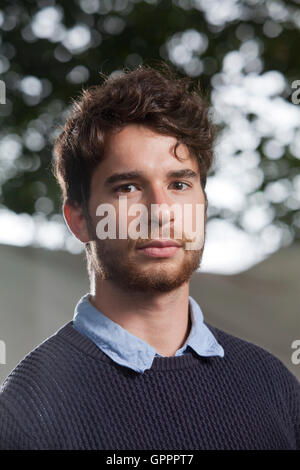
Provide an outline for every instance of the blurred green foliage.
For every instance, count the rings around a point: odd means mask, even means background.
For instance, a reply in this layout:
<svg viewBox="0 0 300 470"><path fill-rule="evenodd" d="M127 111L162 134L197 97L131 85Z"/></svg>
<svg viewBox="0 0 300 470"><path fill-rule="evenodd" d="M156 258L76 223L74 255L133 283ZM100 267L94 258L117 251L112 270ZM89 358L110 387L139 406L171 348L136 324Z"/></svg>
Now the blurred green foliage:
<svg viewBox="0 0 300 470"><path fill-rule="evenodd" d="M283 75L286 85L280 96L291 104L291 83L300 77L300 5L300 1L212 0L143 1L135 0L80 0L75 1L33 0L1 0L0 13L0 78L6 84L6 104L0 105L0 140L1 162L0 166L1 204L18 213L25 212L31 214L40 211L50 216L60 211L60 191L51 172L52 147L59 125L63 124L71 98L77 96L83 88L101 83L99 72L109 74L124 67L135 68L139 63L153 64L162 58L174 66L180 76L187 74L200 81L202 89L209 98L213 89L213 78L220 74L227 54L240 48L251 37L259 46L258 62L252 68L258 75L274 69ZM264 179L254 192L263 191L270 182L283 178L292 181L299 172L300 156L295 156L287 144L282 158L271 160L264 154L264 137L256 147L261 156L260 167L264 173ZM295 199L291 202L270 202L275 214L274 221L292 227L293 236L299 237L300 230L299 205ZM216 208L214 217L228 216L228 211ZM255 114L249 113L247 117L255 122ZM191 36L179 36L185 32L191 32ZM234 221L239 225L239 216ZM190 55L184 58L184 51ZM180 41L186 42L180 47ZM194 36L197 31L201 36Z"/></svg>

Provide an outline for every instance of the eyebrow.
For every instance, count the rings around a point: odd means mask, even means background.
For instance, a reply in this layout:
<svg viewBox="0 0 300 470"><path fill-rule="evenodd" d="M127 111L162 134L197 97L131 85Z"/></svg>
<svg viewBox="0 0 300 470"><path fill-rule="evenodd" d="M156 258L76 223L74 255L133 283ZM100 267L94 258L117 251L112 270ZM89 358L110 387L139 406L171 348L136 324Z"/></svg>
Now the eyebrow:
<svg viewBox="0 0 300 470"><path fill-rule="evenodd" d="M131 180L136 179L143 179L145 175L141 172L137 171L130 171L132 172L115 173L108 177L105 181L105 186L111 185L118 182ZM184 178L195 179L200 175L194 171L190 169L181 169L183 170L169 171L167 174L167 178Z"/></svg>

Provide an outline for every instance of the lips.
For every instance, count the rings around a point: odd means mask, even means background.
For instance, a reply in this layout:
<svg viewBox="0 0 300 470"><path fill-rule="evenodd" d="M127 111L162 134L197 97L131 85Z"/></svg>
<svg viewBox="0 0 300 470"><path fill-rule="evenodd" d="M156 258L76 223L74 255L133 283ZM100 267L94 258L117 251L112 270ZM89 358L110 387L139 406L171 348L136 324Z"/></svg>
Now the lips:
<svg viewBox="0 0 300 470"><path fill-rule="evenodd" d="M149 258L169 258L175 255L182 246L177 242L172 240L160 241L156 240L139 245L137 248L140 253Z"/></svg>
<svg viewBox="0 0 300 470"><path fill-rule="evenodd" d="M177 242L172 240L161 241L155 240L157 241L153 241L142 244L136 248L141 249L153 247L158 248L174 247L178 247L182 246Z"/></svg>

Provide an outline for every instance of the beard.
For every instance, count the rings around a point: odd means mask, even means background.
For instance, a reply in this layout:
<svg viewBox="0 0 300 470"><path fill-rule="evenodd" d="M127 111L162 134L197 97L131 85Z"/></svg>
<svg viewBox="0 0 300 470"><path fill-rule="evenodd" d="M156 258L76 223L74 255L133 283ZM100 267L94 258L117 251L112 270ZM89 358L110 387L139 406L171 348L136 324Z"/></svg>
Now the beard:
<svg viewBox="0 0 300 470"><path fill-rule="evenodd" d="M169 292L179 287L190 280L191 276L200 266L201 261L204 248L204 241L200 250L185 250L184 245L174 257L165 259L161 258L142 260L141 256L137 255L136 248L139 244L139 240L129 240L126 248L119 245L110 240L101 240L97 239L88 244L87 255L90 274L92 270L96 280L107 280L112 282L123 290L133 292L158 293Z"/></svg>

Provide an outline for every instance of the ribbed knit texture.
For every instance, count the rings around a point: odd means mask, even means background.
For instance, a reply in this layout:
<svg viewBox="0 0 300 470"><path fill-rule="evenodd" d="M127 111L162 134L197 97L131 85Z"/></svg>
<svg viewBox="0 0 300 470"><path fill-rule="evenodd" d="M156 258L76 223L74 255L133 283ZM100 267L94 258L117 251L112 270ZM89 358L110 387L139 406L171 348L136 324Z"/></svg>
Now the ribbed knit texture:
<svg viewBox="0 0 300 470"><path fill-rule="evenodd" d="M292 373L285 367L281 361L265 350L211 326L207 325L225 350L225 357L199 357L193 350L180 357L155 357L152 367L143 373L139 373L115 363L96 346L92 341L75 330L69 322L25 357L10 374L3 383L0 395L0 449L78 449L143 450L252 449L300 449L300 384Z"/></svg>

